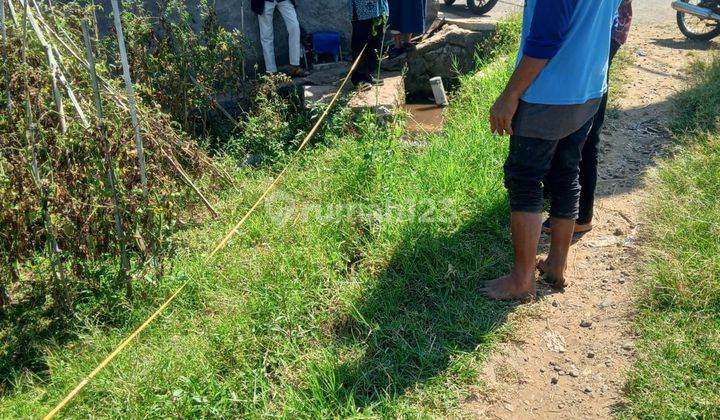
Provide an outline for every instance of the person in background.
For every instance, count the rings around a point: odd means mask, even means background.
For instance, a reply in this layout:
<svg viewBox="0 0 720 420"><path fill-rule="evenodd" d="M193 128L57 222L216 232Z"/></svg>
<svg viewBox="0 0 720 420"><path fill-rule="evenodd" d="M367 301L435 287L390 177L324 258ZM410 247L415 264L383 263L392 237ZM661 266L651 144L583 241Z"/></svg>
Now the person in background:
<svg viewBox="0 0 720 420"><path fill-rule="evenodd" d="M274 27L273 23L275 8L279 11L285 23L288 32L289 58L290 65L289 74L292 77L304 77L309 74L300 67L301 46L300 41L300 28L295 7L295 0L251 0L251 8L258 16L261 41L266 68L266 72L271 73L278 73L275 56L274 41Z"/></svg>
<svg viewBox="0 0 720 420"><path fill-rule="evenodd" d="M505 88L490 110L490 127L494 135L510 135L509 153L504 167L511 212L511 225L514 265L510 274L486 283L482 291L491 299L508 300L534 297L536 293L535 278L537 249L542 227L543 195L543 179L552 189L550 215L552 223L551 247L548 257L542 264L545 279L555 288L565 288L565 271L575 223L578 213L580 189L579 176L582 149L607 88L607 67L613 24L620 0L526 0L524 12L520 52L515 70Z"/></svg>
<svg viewBox="0 0 720 420"><path fill-rule="evenodd" d="M593 211L598 171L598 160L600 136L604 123L608 99L607 91L603 97L598 112L594 115L593 124L582 152L582 160L580 166L579 180L581 188L579 207L579 216L575 223L574 233L583 233L592 230ZM632 20L632 0L622 0L618 10L618 15L612 35L608 67L612 65L613 60L620 47L625 44L628 38ZM550 218L543 223L543 231L550 233L552 228Z"/></svg>
<svg viewBox="0 0 720 420"><path fill-rule="evenodd" d="M389 52L389 58L395 58L401 55L415 50L415 46L411 42L412 34L424 34L427 3L426 0L388 0L390 12L388 24L388 28L393 35L394 45Z"/></svg>
<svg viewBox="0 0 720 420"><path fill-rule="evenodd" d="M387 0L348 0L351 9L352 31L351 48L354 61L365 47L365 52L356 69L351 76L352 84L361 89L366 89L381 82L374 77L378 69L385 29L386 19L389 13Z"/></svg>

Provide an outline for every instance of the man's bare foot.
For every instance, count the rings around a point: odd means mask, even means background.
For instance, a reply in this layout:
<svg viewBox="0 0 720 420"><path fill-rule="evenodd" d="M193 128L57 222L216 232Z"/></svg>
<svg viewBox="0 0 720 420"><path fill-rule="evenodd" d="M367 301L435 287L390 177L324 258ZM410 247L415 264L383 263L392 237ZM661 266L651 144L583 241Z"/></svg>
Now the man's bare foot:
<svg viewBox="0 0 720 420"><path fill-rule="evenodd" d="M564 269L557 267L546 259L540 257L537 261L536 266L542 277L542 279L552 287L556 289L563 289L567 286L564 276Z"/></svg>
<svg viewBox="0 0 720 420"><path fill-rule="evenodd" d="M533 300L536 296L536 291L534 279L529 282L517 279L512 274L487 282L481 290L488 297L495 300L519 300L524 302Z"/></svg>

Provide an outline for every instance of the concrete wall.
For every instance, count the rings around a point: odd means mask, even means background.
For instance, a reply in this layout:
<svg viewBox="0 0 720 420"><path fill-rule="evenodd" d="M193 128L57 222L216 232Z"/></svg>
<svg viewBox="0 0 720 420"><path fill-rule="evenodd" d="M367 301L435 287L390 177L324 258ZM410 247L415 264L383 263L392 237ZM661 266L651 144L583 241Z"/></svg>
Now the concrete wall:
<svg viewBox="0 0 720 420"><path fill-rule="evenodd" d="M348 0L297 0L297 6L298 17L301 25L307 32L326 31L336 31L341 33L343 52L348 54L351 31L351 24L348 9ZM248 61L258 63L259 72L264 70L259 38L258 20L256 15L250 10L250 0L214 0L220 24L228 29L242 29L244 20L244 32L252 44L252 51ZM287 32L281 16L276 12L275 19L275 42L278 65L288 64L287 50ZM110 19L112 8L109 0L96 0L96 4L102 4L103 11L99 17L102 26L110 27L113 23ZM187 0L189 10L194 16L198 15L198 0ZM157 10L155 0L144 0L147 9L151 12ZM428 0L429 15L434 15L432 6L436 0Z"/></svg>

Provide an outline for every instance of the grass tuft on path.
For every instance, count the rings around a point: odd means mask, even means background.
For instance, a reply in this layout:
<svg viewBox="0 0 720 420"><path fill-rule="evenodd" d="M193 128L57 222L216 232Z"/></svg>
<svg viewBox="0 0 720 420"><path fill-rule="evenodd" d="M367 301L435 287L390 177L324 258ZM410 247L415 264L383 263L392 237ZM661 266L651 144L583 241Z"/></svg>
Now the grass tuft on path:
<svg viewBox="0 0 720 420"><path fill-rule="evenodd" d="M637 321L637 330L641 338L639 344L639 359L631 375L628 388L630 402L624 413L627 417L650 418L720 418L720 56L710 63L697 62L692 66L693 84L678 97L676 119L672 127L677 143L676 153L661 163L652 176L649 198L644 214L648 228L648 237L644 245L647 260L643 272L642 296Z"/></svg>
<svg viewBox="0 0 720 420"><path fill-rule="evenodd" d="M0 397L0 418L35 417L46 413L176 286L189 278L191 286L158 321L104 371L62 413L70 418L221 417L227 418L277 416L295 418L436 416L451 413L472 391L489 348L498 339L511 304L489 302L478 293L479 284L506 271L510 263L507 198L502 183L502 164L508 143L489 134L487 110L504 85L513 67L512 59L496 59L482 67L482 74L464 77L450 109L445 131L420 143L403 141L397 125L380 125L371 115L351 120L345 112L335 116L324 134L324 141L305 152L263 210L255 215L212 264L204 264L205 255L222 235L227 232L269 182L269 173L248 173L237 193L228 194L221 204L222 219L182 233L177 239L182 245L165 280L131 311L126 325L111 328L90 324L80 332L80 340L64 345L46 344L47 376L38 377L18 372L13 389ZM493 58L516 54L518 22L501 23Z"/></svg>

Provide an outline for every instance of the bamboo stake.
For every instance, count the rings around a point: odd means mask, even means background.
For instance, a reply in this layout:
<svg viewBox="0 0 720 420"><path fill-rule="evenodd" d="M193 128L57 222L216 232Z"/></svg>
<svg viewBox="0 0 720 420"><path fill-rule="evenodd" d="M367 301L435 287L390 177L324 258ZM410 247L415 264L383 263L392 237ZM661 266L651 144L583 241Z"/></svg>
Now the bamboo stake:
<svg viewBox="0 0 720 420"><path fill-rule="evenodd" d="M11 18L13 22L14 27L18 27L18 23L14 7L12 3L12 0L8 0L8 5Z"/></svg>
<svg viewBox="0 0 720 420"><path fill-rule="evenodd" d="M123 32L119 7L117 0L111 0L113 10L115 27L116 30L124 76L128 99L129 110L131 115L131 120L133 127L137 153L139 162L142 188L145 200L148 200L148 192L143 143L140 134L140 129L138 121L136 107L127 54Z"/></svg>
<svg viewBox="0 0 720 420"><path fill-rule="evenodd" d="M126 240L121 221L121 211L115 177L115 172L110 154L110 148L105 125L98 81L95 68L95 62L87 20L82 20L82 30L85 46L87 60L90 65L89 67L93 90L93 94L98 124L97 127L102 145L103 149L108 185L111 195L111 199L114 211L115 229L120 249L121 263L121 278L125 283L128 295L132 293L132 283L127 275L130 269L130 263L127 253Z"/></svg>
<svg viewBox="0 0 720 420"><path fill-rule="evenodd" d="M92 19L94 35L95 39L94 40L96 44L98 43L100 39L99 34L98 22L96 10L96 6L94 0L91 0L92 15Z"/></svg>
<svg viewBox="0 0 720 420"><path fill-rule="evenodd" d="M61 93L58 84L57 66L52 56L52 52L49 46L43 37L36 31L41 44L45 50L49 65L51 76L51 81L53 96L56 112L58 116L62 134L66 133L67 129L65 116ZM24 20L27 16L30 20L34 30L36 25L32 24L33 20L28 9L28 3L23 3L25 10L28 14L23 16ZM37 4L34 5L37 9Z"/></svg>
<svg viewBox="0 0 720 420"><path fill-rule="evenodd" d="M40 176L38 161L38 148L35 135L35 130L31 105L29 84L27 72L27 23L29 16L28 2L25 2L22 26L23 33L21 54L24 74L25 106L26 114L26 137L28 144L32 150L32 167L33 179L39 191L43 218L49 247L55 275L59 288L64 291L66 287L64 270L62 266L62 259L61 252L57 243L52 226L52 222L48 208L47 194ZM65 306L65 302L63 296L57 293L58 287L53 287L53 294L56 301L60 306Z"/></svg>
<svg viewBox="0 0 720 420"><path fill-rule="evenodd" d="M80 55L76 50L81 49L68 37L67 42L44 21L40 15L39 19L40 23L48 34L52 36L62 47L66 51L76 60L89 70L89 64ZM112 96L118 105L124 110L128 110L127 105L120 99L121 94L113 88L111 84L106 79L99 75L97 75L100 83ZM73 45L68 45L68 42Z"/></svg>
<svg viewBox="0 0 720 420"><path fill-rule="evenodd" d="M28 15L27 17L37 37L44 49L51 69L57 77L60 83L64 86L69 98L79 117L84 127L90 127L90 125L86 118L84 113L69 83L62 72L60 71L51 46L47 41L42 31L30 10L28 10ZM29 0L18 0L26 9L29 4Z"/></svg>
<svg viewBox="0 0 720 420"><path fill-rule="evenodd" d="M10 90L10 83L9 62L7 56L7 33L5 25L5 0L0 0L0 31L2 39L1 50L0 54L2 58L4 71L4 79L6 90L6 103L8 115L12 117L13 105Z"/></svg>
<svg viewBox="0 0 720 420"><path fill-rule="evenodd" d="M245 30L245 0L241 0L241 31L243 35L244 37L246 33ZM247 77L246 72L246 65L245 54L243 54L243 58L241 61L242 69L242 77L245 81Z"/></svg>
<svg viewBox="0 0 720 420"><path fill-rule="evenodd" d="M219 213L216 211L212 205L207 199L184 171L181 166L176 160L172 154L167 152L161 146L161 150L167 158L178 173L184 182L197 194L204 204L211 212L215 218L219 217Z"/></svg>

